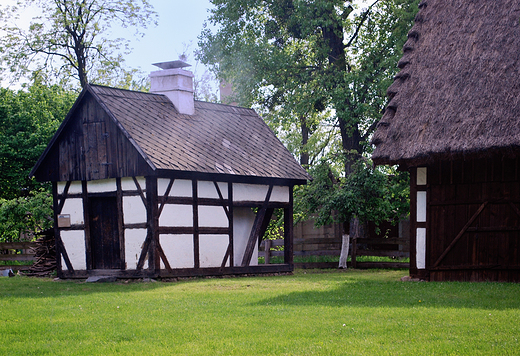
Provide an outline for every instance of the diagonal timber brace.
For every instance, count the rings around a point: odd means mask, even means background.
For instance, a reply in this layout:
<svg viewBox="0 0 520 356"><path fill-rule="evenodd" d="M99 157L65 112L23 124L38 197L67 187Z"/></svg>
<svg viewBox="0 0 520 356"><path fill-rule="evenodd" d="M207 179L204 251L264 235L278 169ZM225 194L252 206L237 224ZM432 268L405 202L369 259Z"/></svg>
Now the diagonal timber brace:
<svg viewBox="0 0 520 356"><path fill-rule="evenodd" d="M257 214L249 237L244 254L241 265L243 267L249 266L250 264L255 245L263 235L265 232L274 210L273 208L268 209L268 204L270 200L271 194L273 189L273 185L270 185L264 201Z"/></svg>

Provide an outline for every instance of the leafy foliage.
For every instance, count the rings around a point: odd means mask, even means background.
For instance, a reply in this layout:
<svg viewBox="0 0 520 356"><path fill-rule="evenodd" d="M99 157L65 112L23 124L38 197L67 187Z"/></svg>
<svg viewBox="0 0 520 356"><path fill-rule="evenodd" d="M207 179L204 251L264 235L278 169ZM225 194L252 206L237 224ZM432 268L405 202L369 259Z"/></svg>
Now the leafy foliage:
<svg viewBox="0 0 520 356"><path fill-rule="evenodd" d="M318 223L330 222L333 210L340 221L349 221L351 217L367 222L393 218L406 211L406 174L384 171L372 168L364 162L372 150L369 141L387 103L386 90L398 70L397 64L418 6L419 0L372 0L367 7L360 9L352 1L332 0L211 0L215 7L212 11L210 21L219 27L217 31L205 30L200 38L200 60L212 67L218 77L232 84L236 92L236 99L240 104L256 106L273 129L283 140L304 166L309 167L314 180L309 186L298 189L295 199L297 213L303 215L319 211Z"/></svg>
<svg viewBox="0 0 520 356"><path fill-rule="evenodd" d="M318 212L316 222L319 226L337 222L349 221L353 218L357 218L362 222L373 222L377 224L383 221L391 221L396 222L404 215L408 214L409 204L408 173L395 171L385 172L378 168L374 168L370 163L360 161L354 167L353 173L345 177L341 177L325 162L315 166L311 171L314 179L308 186L299 188L296 192L295 202L298 204L296 210L303 211Z"/></svg>
<svg viewBox="0 0 520 356"><path fill-rule="evenodd" d="M214 70L219 78L232 83L236 91L236 99L241 105L258 105L275 131L290 132L291 146L295 154L300 156L302 163L309 164L325 156L343 162L346 174L350 173L352 164L359 159L361 154L370 150L368 142L386 102L386 90L397 70L397 62L417 8L418 0L376 0L366 9L355 11L352 3L338 0L285 0L281 1L263 0L213 0L214 8L209 20L219 28L214 34L207 28L200 38L200 59ZM303 155L310 155L309 159L303 159ZM299 136L299 145L294 139Z"/></svg>
<svg viewBox="0 0 520 356"><path fill-rule="evenodd" d="M42 188L36 191L30 192L29 196L8 200L0 198L0 242L11 242L18 241L22 233L34 234L53 226L52 199L52 195L45 189Z"/></svg>
<svg viewBox="0 0 520 356"><path fill-rule="evenodd" d="M37 183L29 178L30 171L44 150L74 101L76 94L64 90L58 86L46 87L37 81L26 90L16 91L0 88L0 198L13 199L25 195L36 187Z"/></svg>
<svg viewBox="0 0 520 356"><path fill-rule="evenodd" d="M128 53L128 40L120 38L112 39L109 34L112 26L132 27L136 29L136 35L140 34L140 28L146 28L149 23L156 23L156 14L147 0L18 0L18 6L0 8L2 24L0 28L5 34L0 42L2 48L1 61L16 78L35 72L43 73L47 76L53 76L63 84L71 78L78 79L83 88L89 81L126 87L140 84L133 82L132 76L136 72L123 69L124 60L122 54ZM32 7L36 5L39 15L33 18L27 30L21 26L19 16Z"/></svg>
<svg viewBox="0 0 520 356"><path fill-rule="evenodd" d="M16 241L22 232L37 232L52 226L52 198L47 185L42 185L29 178L30 171L42 153L63 119L64 119L76 96L76 93L66 91L58 86L47 87L37 81L25 90L14 91L0 88L0 241Z"/></svg>

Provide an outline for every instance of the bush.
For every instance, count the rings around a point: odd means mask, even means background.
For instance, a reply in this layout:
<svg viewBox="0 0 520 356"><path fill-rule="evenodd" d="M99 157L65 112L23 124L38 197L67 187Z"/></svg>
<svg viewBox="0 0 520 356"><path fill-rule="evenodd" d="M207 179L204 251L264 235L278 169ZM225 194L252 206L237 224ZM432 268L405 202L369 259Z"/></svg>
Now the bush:
<svg viewBox="0 0 520 356"><path fill-rule="evenodd" d="M26 197L21 197L8 200L4 199L0 199L0 242L14 242L19 241L22 233L27 233L33 236L37 233L53 226L52 198L52 194L43 188L32 192Z"/></svg>

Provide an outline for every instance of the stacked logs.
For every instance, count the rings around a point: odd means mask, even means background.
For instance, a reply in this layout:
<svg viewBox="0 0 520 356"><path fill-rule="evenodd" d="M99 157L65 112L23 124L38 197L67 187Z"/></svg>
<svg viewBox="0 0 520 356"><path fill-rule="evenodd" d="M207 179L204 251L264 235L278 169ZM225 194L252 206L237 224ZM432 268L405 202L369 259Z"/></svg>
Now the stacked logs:
<svg viewBox="0 0 520 356"><path fill-rule="evenodd" d="M51 275L56 269L56 252L54 230L52 229L48 229L38 234L39 237L35 240L36 245L33 249L35 254L34 263L31 267L26 275L31 276L46 277Z"/></svg>

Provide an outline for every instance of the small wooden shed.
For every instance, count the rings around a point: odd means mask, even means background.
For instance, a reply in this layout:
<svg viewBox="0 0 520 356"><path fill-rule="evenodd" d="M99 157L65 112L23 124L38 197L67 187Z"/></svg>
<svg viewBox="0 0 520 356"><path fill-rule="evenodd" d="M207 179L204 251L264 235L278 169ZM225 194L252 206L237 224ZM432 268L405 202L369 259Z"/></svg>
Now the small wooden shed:
<svg viewBox="0 0 520 356"><path fill-rule="evenodd" d="M53 186L54 207L59 276L65 278L83 278L97 275L122 277L164 277L253 273L286 272L292 270L293 188L295 184L305 184L309 176L258 115L250 109L193 100L192 72L182 69L185 63L177 61L157 64L164 69L150 73L152 94L87 84L31 173L39 181L51 181ZM276 208L284 210L285 256L283 264L259 266L257 256L259 243Z"/></svg>
<svg viewBox="0 0 520 356"><path fill-rule="evenodd" d="M404 46L404 54L398 65L402 69L388 90L390 101L374 135L373 142L376 146L373 156L374 163L396 165L411 172L411 276L433 280L484 281L520 281L520 2L509 0L450 0L425 0L419 5L420 9Z"/></svg>

